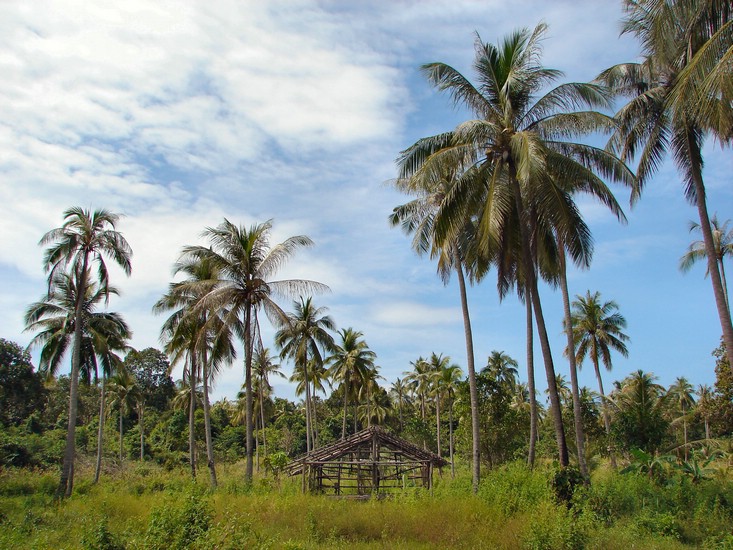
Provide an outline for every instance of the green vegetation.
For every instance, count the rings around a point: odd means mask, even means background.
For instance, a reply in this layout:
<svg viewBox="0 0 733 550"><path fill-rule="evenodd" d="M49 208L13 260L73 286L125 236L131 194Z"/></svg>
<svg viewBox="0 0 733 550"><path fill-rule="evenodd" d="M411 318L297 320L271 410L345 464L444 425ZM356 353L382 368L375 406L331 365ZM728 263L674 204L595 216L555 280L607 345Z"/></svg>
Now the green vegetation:
<svg viewBox="0 0 733 550"><path fill-rule="evenodd" d="M417 489L391 499L365 502L345 501L300 494L298 480L284 480L276 486L267 478L257 476L253 484L245 483L245 462L221 466L217 491L206 490L207 477L204 471L194 483L184 470L169 471L151 464L130 465L92 486L92 469L78 471L76 494L63 501L54 501L55 475L19 470L0 475L0 548L104 548L109 549L258 548L287 549L344 548L524 548L528 549L619 548L730 548L730 526L733 521L733 483L723 481L728 472L716 471L716 479L696 483L682 472L670 470L664 482L640 473L620 474L597 470L590 486L578 485L568 502L558 497L557 468L542 465L532 471L520 462L509 463L484 475L479 493L472 495L469 467L461 463L457 477L439 476L433 496Z"/></svg>
<svg viewBox="0 0 733 550"><path fill-rule="evenodd" d="M109 259L130 275L132 251L117 227L119 215L103 210L67 209L63 225L41 237L48 283L45 295L26 310L25 322L40 353L36 370L28 350L0 338L0 547L57 548L550 548L733 548L733 373L729 356L733 340L724 262L731 254L729 225L708 217L702 168L703 140L709 135L727 144L731 138L730 52L733 34L729 1L625 2L624 31L642 40L643 63L618 65L604 71L594 83L562 83L548 90L563 75L540 64L545 24L512 33L495 46L475 37L474 83L445 62L423 65L428 80L474 117L449 131L421 139L401 153L395 187L413 199L395 208L389 222L405 229L417 254L430 253L444 282L456 273L465 325L467 378L453 359L435 350L425 350L386 391L375 354L358 328L341 328L311 296L329 289L316 281L274 278L297 251L314 243L304 235L270 246L271 220L248 228L226 221L201 233L207 245L184 247L173 270L178 278L153 308L168 315L161 328L164 351L130 349L131 330L118 313L96 311L118 292L109 282ZM635 201L668 149L681 170L687 199L697 207L703 241L693 243L681 266L706 259L721 323L722 343L714 352L716 384L696 388L683 376L665 388L651 372L639 370L603 389L600 363L610 372L612 352L627 355L627 326L618 304L592 291L570 298L566 261L590 268L593 240L574 199L587 193L624 222L624 215L605 179L626 186ZM281 475L289 460L374 425L381 425L414 444L451 460L450 474L441 472L432 491L407 487L394 498L357 502L300 494L300 483ZM482 368L476 364L465 283L482 283L493 267L500 297L514 291L527 307L526 383L518 376L520 361L495 349ZM557 373L543 314L540 279L562 290L569 380ZM283 361L292 361L299 404L275 396L268 377L282 375L261 334L262 312L275 330L272 347ZM218 374L237 359L236 341L243 345L244 382L236 401L211 402L210 390ZM537 330L547 384L548 407L539 402L534 381L533 337ZM591 359L599 392L579 386L576 370ZM611 136L606 150L584 143L601 132ZM183 363L182 380L171 380L171 365ZM615 116L606 113L618 99L628 100ZM293 312L282 310L281 299L292 299ZM70 375L58 375L70 358Z"/></svg>

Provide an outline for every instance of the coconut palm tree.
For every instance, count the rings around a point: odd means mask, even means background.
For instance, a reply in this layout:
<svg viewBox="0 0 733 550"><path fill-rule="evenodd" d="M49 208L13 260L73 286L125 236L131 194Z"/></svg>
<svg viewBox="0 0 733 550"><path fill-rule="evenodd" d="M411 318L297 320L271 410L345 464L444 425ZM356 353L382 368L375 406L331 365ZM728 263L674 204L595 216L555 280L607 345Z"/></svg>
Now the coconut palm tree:
<svg viewBox="0 0 733 550"><path fill-rule="evenodd" d="M199 306L218 311L226 306L228 312L221 319L227 327L242 326L241 330L234 331L243 340L245 357L246 429L246 465L245 476L248 481L252 481L254 452L253 437L254 418L252 384L252 363L254 351L254 337L257 332L257 311L263 309L270 320L280 327L288 323L288 317L275 301L276 297L287 298L327 291L327 286L317 282L299 279L279 280L272 279L298 249L311 246L312 242L307 236L293 236L274 246L270 247L270 236L272 221L254 225L249 229L236 225L225 219L218 227L205 229L203 236L210 242L210 247L190 246L184 248L183 255L195 258L208 258L219 272L221 281L201 302Z"/></svg>
<svg viewBox="0 0 733 550"><path fill-rule="evenodd" d="M80 377L88 383L93 377L97 380L99 367L102 371L100 397L99 425L97 443L97 459L95 471L95 483L100 480L106 396L106 381L123 364L118 354L129 349L127 341L133 334L119 313L93 311L110 294L118 294L117 288L109 287L104 293L93 283L87 287L87 296L84 301L83 312L85 320L82 347ZM62 272L56 274L48 296L28 307L25 318L26 330L39 331L29 344L29 348L41 346L39 369L49 379L55 376L66 353L74 333L76 305L76 291L74 280L68 273Z"/></svg>
<svg viewBox="0 0 733 550"><path fill-rule="evenodd" d="M711 219L711 225L717 264L719 268L726 304L730 313L730 305L724 263L724 258L733 256L733 228L727 229L731 220L727 220L721 225L717 218L717 214L714 214ZM706 258L705 242L698 240L691 242L687 252L680 258L680 271L687 272L698 261ZM692 221L689 226L690 232L701 230L699 223ZM709 267L705 275L709 276Z"/></svg>
<svg viewBox="0 0 733 550"><path fill-rule="evenodd" d="M174 365L183 358L188 362L189 380L193 392L200 378L203 388L203 404L207 461L212 487L217 486L211 427L209 389L222 366L231 362L236 356L232 341L232 331L241 332L241 325L234 320L226 325L222 319L228 312L225 306L213 312L202 305L203 299L220 284L219 270L209 257L200 258L184 255L174 266L173 275L185 275L184 279L169 285L168 292L154 305L153 310L157 313L173 310L161 329L161 337ZM192 475L195 479L194 442L195 400L191 400L189 414L189 443Z"/></svg>
<svg viewBox="0 0 733 550"><path fill-rule="evenodd" d="M281 358L293 358L295 368L301 378L305 394L307 449L308 453L315 448L315 420L312 414L316 411L312 408L311 393L311 385L314 381L313 371L323 367L323 351L330 352L334 346L333 337L328 333L335 330L335 325L331 317L325 314L327 308L314 306L311 297L302 298L294 303L294 312L287 315L286 322L275 336L275 343L281 350Z"/></svg>
<svg viewBox="0 0 733 550"><path fill-rule="evenodd" d="M625 12L622 32L636 36L642 45L642 61L637 63L623 63L605 70L597 79L629 99L616 115L620 126L609 142L609 148L625 159L638 158L639 187L633 198L638 198L645 184L660 165L666 152L670 151L683 179L685 197L697 209L714 297L724 341L728 350L733 349L733 326L724 291L716 253L715 241L708 211L703 172L703 145L712 124L709 117L702 116L705 104L725 105L716 112L730 111L730 100L724 103L719 100L732 97L722 90L730 91L730 64L725 62L715 71L719 86L709 89L706 95L697 92L705 87L698 54L710 45L710 40L724 27L728 29L727 46L713 50L713 58L720 59L716 52L730 51L730 19L733 14L728 2L704 2L685 0L670 2L658 0L624 0ZM731 139L730 133L717 135L723 140Z"/></svg>
<svg viewBox="0 0 733 550"><path fill-rule="evenodd" d="M69 406L69 415L65 449L57 497L70 497L73 487L76 422L78 407L78 387L82 358L82 350L85 320L83 309L88 286L96 282L102 295L108 295L109 285L108 269L105 258L109 258L122 268L128 276L131 272L131 248L123 236L115 229L120 216L105 210L88 211L79 207L73 207L64 212L64 224L46 233L39 242L40 246L48 246L44 254L44 269L48 273L49 295L58 274L66 271L72 279L76 293L74 335L72 345L71 376ZM96 280L90 275L96 266Z"/></svg>
<svg viewBox="0 0 733 550"><path fill-rule="evenodd" d="M257 388L261 427L262 431L263 455L268 457L267 450L267 444L265 430L265 412L264 414L265 401L273 391L269 381L269 376L277 376L282 378L286 378L284 374L280 371L280 365L274 362L274 357L270 356L270 349L261 346L257 346L253 360L253 374Z"/></svg>
<svg viewBox="0 0 733 550"><path fill-rule="evenodd" d="M635 447L647 451L653 451L658 448L668 428L668 424L664 418L664 410L667 405L665 389L654 380L658 379L652 374L638 370L631 374L620 383L620 389L614 392L612 400L616 410L617 420L621 426L621 430L625 437L627 446L631 449Z"/></svg>
<svg viewBox="0 0 733 550"><path fill-rule="evenodd" d="M450 280L451 272L455 270L459 285L459 292L462 310L466 348L472 427L472 473L474 494L478 491L480 480L480 433L478 395L476 380L474 348L464 269L467 254L473 253L474 262L481 264L476 270L488 271L488 256L479 254L477 248L471 245L471 237L476 232L471 219L466 219L464 229L458 237L439 245L435 240L434 229L435 216L442 202L460 175L460 164L450 163L440 164L436 163L431 170L419 170L409 178L395 180L395 188L405 193L418 196L413 200L395 208L389 219L392 226L400 225L406 234L413 234L412 247L420 256L429 252L432 259L438 258L438 273L445 286Z"/></svg>
<svg viewBox="0 0 733 550"><path fill-rule="evenodd" d="M518 365L517 361L507 354L493 349L487 360L487 366L481 370L481 374L486 374L495 380L500 384L504 386L513 393L516 385L517 369Z"/></svg>
<svg viewBox="0 0 733 550"><path fill-rule="evenodd" d="M683 427L683 439L685 458L686 461L689 455L687 443L688 443L687 430L687 417L689 413L695 405L694 392L694 388L685 377L677 377L674 383L667 389L667 399L670 404L677 407L680 413L680 417Z"/></svg>
<svg viewBox="0 0 733 550"><path fill-rule="evenodd" d="M416 361L412 362L413 370L405 372L405 380L409 385L413 394L419 399L421 419L425 421L426 415L426 399L431 389L433 378L433 372L430 367L430 363L421 356Z"/></svg>
<svg viewBox="0 0 733 550"><path fill-rule="evenodd" d="M340 387L343 391L343 398L344 402L342 426L342 439L346 438L346 425L349 395L357 392L366 377L367 371L374 368L374 362L376 355L368 346L363 337L363 333L352 328L339 330L342 343L335 345L333 352L325 362L330 365L329 374L333 380L340 382Z"/></svg>
<svg viewBox="0 0 733 550"><path fill-rule="evenodd" d="M714 396L712 388L708 385L702 385L702 384L697 387L696 393L698 398L697 402L696 411L702 416L704 421L705 435L706 440L710 440L710 434L709 423L711 408L713 405Z"/></svg>
<svg viewBox="0 0 733 550"><path fill-rule="evenodd" d="M408 385L404 379L397 378L392 384L389 392L392 399L393 405L396 405L398 409L400 432L402 432L404 424L403 419L403 406L410 403L408 395L409 391Z"/></svg>
<svg viewBox="0 0 733 550"><path fill-rule="evenodd" d="M622 331L626 328L626 319L617 311L619 306L613 301L601 303L599 291L592 294L588 290L585 296L577 296L572 305L571 323L573 330L574 349L577 363L581 366L586 357L590 356L595 372L598 383L601 400L605 430L610 443L611 428L609 412L599 367L601 360L608 371L612 370L611 350L617 351L625 357L629 355L626 343L630 338ZM609 446L611 464L615 469L615 456Z"/></svg>
<svg viewBox="0 0 733 550"><path fill-rule="evenodd" d="M462 372L459 366L455 364L450 364L446 365L442 365L438 374L436 381L439 395L447 400L449 416L449 455L451 463L451 476L455 478L453 426L454 422L453 415L453 410L458 384L461 380L462 376Z"/></svg>
<svg viewBox="0 0 733 550"><path fill-rule="evenodd" d="M483 43L477 36L474 66L478 80L476 87L457 70L443 63L432 63L422 67L430 81L441 90L449 92L456 104L468 106L478 118L460 124L454 131L420 140L403 153L399 161L400 177L405 178L433 163L443 163L445 158L457 159L466 166L467 174L461 177L444 200L436 218L435 235L439 244L458 235L469 213L477 218L479 244L485 252L491 249L491 243L501 238L501 231L507 220L514 219L519 241L520 261L526 282L527 295L532 302L547 377L560 462L565 467L569 462L556 388L554 367L536 280L529 230L542 217L548 218L545 225L562 231L568 249L575 259L589 255L587 239L576 238L573 227L564 222L568 210L540 209L544 202L554 203L558 188L552 184L564 175L569 181L600 181L593 168L605 177L632 182L631 174L615 156L589 145L568 141L568 138L613 128L611 118L594 111L577 111L578 106L609 108L610 98L603 88L594 85L574 83L561 85L538 97L561 73L539 65L540 43L547 26L540 24L533 31L523 30L511 34L498 47Z"/></svg>

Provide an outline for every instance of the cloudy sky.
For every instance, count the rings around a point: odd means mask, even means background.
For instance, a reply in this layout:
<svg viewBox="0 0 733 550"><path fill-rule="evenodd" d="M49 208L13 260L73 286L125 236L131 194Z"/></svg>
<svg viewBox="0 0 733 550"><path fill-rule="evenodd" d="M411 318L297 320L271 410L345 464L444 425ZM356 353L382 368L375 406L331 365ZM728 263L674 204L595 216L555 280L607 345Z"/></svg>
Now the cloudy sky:
<svg viewBox="0 0 733 550"><path fill-rule="evenodd" d="M125 215L119 226L134 250L132 278L112 273L123 294L110 305L131 323L135 348L158 346L161 320L150 312L171 279L171 267L183 245L201 242L200 231L227 219L247 226L273 218L273 243L299 233L312 237L315 247L297 254L281 275L325 282L333 292L315 299L317 305L326 306L339 328L352 327L363 332L388 383L400 376L418 356L442 352L465 367L465 344L456 284L443 287L430 260L416 258L405 236L386 222L393 207L406 201L385 183L395 176L395 157L418 138L448 130L470 115L457 110L425 82L418 69L424 62L443 61L470 75L475 33L491 43L515 29L545 21L550 27L544 46L544 65L563 70L567 80L589 80L609 65L635 59L639 49L630 37L619 37L620 3L608 0L432 1L156 1L94 2L67 0L8 1L0 4L0 196L4 208L0 221L0 336L27 345L32 335L23 331L23 310L45 292L39 237L62 222L62 211L73 205L107 209ZM596 241L593 268L570 273L571 294L592 290L618 302L631 338L629 359L615 357L613 380L637 369L654 372L665 385L684 375L694 384L714 382L712 352L721 334L704 266L682 275L676 265L692 237L687 228L696 211L682 200L682 187L671 163L662 168L622 227L592 201L579 199ZM524 312L513 295L499 304L492 275L469 293L479 366L494 348L516 357L524 371ZM733 218L732 156L711 143L706 150L706 178L710 209L724 219ZM545 288L543 295L558 371L563 374L560 294ZM219 379L214 397L234 397L243 379L240 360ZM584 366L580 383L596 387L591 367ZM281 383L275 392L292 399L293 388ZM628 193L618 188L619 202L628 206ZM263 328L266 346L273 332Z"/></svg>

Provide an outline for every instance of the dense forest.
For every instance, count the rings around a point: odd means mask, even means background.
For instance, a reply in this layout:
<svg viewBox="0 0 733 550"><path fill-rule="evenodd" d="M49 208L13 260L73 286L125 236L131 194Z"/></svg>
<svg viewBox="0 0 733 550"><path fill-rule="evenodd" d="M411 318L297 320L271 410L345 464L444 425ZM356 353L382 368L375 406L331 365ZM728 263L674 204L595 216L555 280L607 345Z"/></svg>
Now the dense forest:
<svg viewBox="0 0 733 550"><path fill-rule="evenodd" d="M313 241L302 234L271 243L273 220L246 226L225 219L216 227L202 228L205 244L182 247L168 289L151 307L160 320L160 348L132 349L132 327L107 305L118 292L109 273L131 274L134 257L118 213L74 207L64 211L62 225L41 236L47 284L39 301L28 305L24 320L32 339L27 347L0 338L0 523L8 525L0 542L14 546L34 526L57 525L60 516L41 515L37 507L53 501L62 515L76 495L111 508L119 491L131 491L156 510L127 517L138 526L125 532L104 514L74 536L86 547L202 547L249 544L298 548L391 540L395 546L414 547L415 533L366 534L368 521L389 524L374 508L364 508L364 533L325 527L331 508L308 501L282 473L291 460L376 425L448 461L449 469L440 472L435 493L450 507L467 498L495 524L511 518L497 533L439 532L421 541L424 545L473 547L505 532L510 541L491 540L502 547L622 547L641 535L651 548L689 544L728 549L733 542L733 367L730 357L733 339L725 263L733 253L731 222L709 215L703 173L703 144L706 137L729 145L733 133L731 68L733 5L716 0L627 2L623 30L639 39L643 60L609 67L590 83L558 83L562 74L540 64L545 24L511 33L494 45L476 36L472 77L440 62L421 67L428 81L473 117L453 129L420 139L399 154L394 185L408 200L394 207L388 221L406 233L415 252L432 258L442 281L458 280L467 356L458 358L427 348L393 381L380 376L379 359L358 326L338 329L326 306L328 287L318 281L279 278L279 272ZM679 260L683 271L699 260L707 267L722 336L706 368L715 371L715 386L697 385L692 374L664 388L647 369L613 381L613 357L629 353L630 340L623 310L600 289L569 292L568 265L591 268L593 240L576 200L590 196L622 223L626 219L609 184L617 184L637 202L666 154L674 158L685 196L700 216L692 228L701 236ZM493 283L501 298L518 297L526 307L527 356L519 358L496 349L487 357L475 357L466 285ZM267 495L285 495L282 507L312 507L302 525L277 533L254 529L268 520L221 519L241 494L262 514ZM211 400L212 387L224 368L243 364L243 383L236 399ZM563 293L563 327L546 326L542 288ZM273 381L287 372L300 400L291 401L273 393ZM405 495L383 505L397 515L400 499L429 508L429 495L405 489ZM580 387L577 371L593 368L598 386ZM551 348L548 331L564 331L565 349ZM272 341L263 341L263 322L275 329ZM605 149L589 144L601 134L608 140ZM170 373L180 364L183 378L174 381ZM537 392L535 376L543 376L544 393ZM611 540L598 533L617 528ZM475 511L466 524L481 523ZM163 503L155 493L174 496Z"/></svg>

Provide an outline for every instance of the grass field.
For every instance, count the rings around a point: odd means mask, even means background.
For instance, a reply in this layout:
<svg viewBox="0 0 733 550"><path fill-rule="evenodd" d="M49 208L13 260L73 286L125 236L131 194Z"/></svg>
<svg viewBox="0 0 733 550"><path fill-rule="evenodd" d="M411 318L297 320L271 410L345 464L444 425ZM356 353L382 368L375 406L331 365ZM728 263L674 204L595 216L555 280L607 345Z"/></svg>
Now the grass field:
<svg viewBox="0 0 733 550"><path fill-rule="evenodd" d="M563 548L620 549L733 548L733 487L729 480L713 480L700 484L686 483L683 478L661 485L640 475L597 474L590 488L578 488L571 503L557 502L552 486L552 468L539 468L532 472L517 463L486 474L478 496L471 493L468 472L462 472L454 481L445 473L438 478L433 495L418 489L384 500L350 501L300 494L297 480L260 478L251 486L246 485L240 464L220 466L220 486L215 492L209 489L205 471L195 483L182 472L170 472L151 465L129 465L93 486L90 472L80 469L73 497L57 503L52 497L58 480L55 472L5 471L0 475L0 548L97 549L259 548L286 549L346 548L353 549L392 548Z"/></svg>

